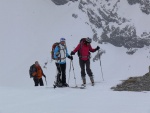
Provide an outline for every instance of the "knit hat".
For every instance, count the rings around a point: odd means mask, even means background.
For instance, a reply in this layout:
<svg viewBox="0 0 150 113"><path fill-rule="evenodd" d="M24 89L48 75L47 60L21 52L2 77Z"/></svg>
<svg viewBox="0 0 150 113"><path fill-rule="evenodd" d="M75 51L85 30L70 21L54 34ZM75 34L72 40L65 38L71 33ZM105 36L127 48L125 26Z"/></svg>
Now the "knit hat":
<svg viewBox="0 0 150 113"><path fill-rule="evenodd" d="M60 42L65 41L67 39L63 38L60 38Z"/></svg>
<svg viewBox="0 0 150 113"><path fill-rule="evenodd" d="M35 61L35 65L39 65L39 62L37 61Z"/></svg>

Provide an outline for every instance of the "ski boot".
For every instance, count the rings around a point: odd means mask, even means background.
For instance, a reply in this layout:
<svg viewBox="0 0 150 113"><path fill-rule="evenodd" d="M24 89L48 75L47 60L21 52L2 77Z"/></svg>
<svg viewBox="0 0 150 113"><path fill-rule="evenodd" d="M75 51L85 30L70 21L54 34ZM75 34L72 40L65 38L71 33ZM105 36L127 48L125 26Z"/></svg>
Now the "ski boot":
<svg viewBox="0 0 150 113"><path fill-rule="evenodd" d="M90 77L91 83L91 85L94 86L95 85L94 82L93 76Z"/></svg>
<svg viewBox="0 0 150 113"><path fill-rule="evenodd" d="M68 87L70 86L66 83L64 83L63 82L62 87Z"/></svg>
<svg viewBox="0 0 150 113"><path fill-rule="evenodd" d="M83 83L81 86L82 87L86 87L86 78L84 77L82 77Z"/></svg>

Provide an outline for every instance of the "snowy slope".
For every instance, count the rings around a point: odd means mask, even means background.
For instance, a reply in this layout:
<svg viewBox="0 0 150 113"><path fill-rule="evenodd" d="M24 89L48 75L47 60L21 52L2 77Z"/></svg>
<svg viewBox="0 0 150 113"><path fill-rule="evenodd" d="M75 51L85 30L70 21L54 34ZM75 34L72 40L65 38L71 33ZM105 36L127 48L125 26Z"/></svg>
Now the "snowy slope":
<svg viewBox="0 0 150 113"><path fill-rule="evenodd" d="M138 113L149 113L150 111L149 104L150 94L141 92L142 93L134 92L116 92L110 91L108 86L113 85L109 83L103 83L97 84L93 89L90 85L87 89L75 89L65 88L61 89L43 88L40 87L36 88L4 88L6 87L0 88L2 92L0 95L1 102L0 103L0 112L3 113L56 113L87 113Z"/></svg>
<svg viewBox="0 0 150 113"><path fill-rule="evenodd" d="M28 79L28 70L30 65L36 61L36 60L41 61L41 65L49 58L50 60L50 54L52 42L53 43L60 39L59 38L64 36L68 38L68 41L72 38L71 36L74 32L75 36L72 37L76 37L80 37L76 34L79 33L80 34L84 32L87 32L88 29L86 28L78 32L73 30L79 28L79 27L72 17L70 16L72 11L71 10L75 10L76 9L71 7L70 6L70 11L68 11L67 7L64 6L64 8L55 6L51 1L34 1L30 2L32 1L21 1L12 2L12 4L7 1L2 1L1 5L2 17L3 17L1 21L3 24L0 29L1 29L1 50L2 55L0 63L3 64L2 68L2 75L5 80L1 80L3 81L7 80L13 75L15 79L16 77L20 80L22 84L25 79ZM69 21L74 21L73 23L69 22L69 24L65 24ZM88 36L84 34L82 35L79 36ZM72 28L73 25L75 29L70 29ZM59 12L60 13L55 13L55 12ZM6 71L6 69L8 70L10 71ZM5 83L0 82L3 84ZM18 68L19 65L19 70ZM26 86L26 81L25 84Z"/></svg>
<svg viewBox="0 0 150 113"><path fill-rule="evenodd" d="M81 37L92 37L91 27L85 23L88 20L86 15L78 9L78 2L70 2L61 6L56 6L52 1L48 0L0 0L0 15L1 13L0 22L0 55L1 53L0 62L1 66L0 83L0 113L75 113L124 113L150 113L149 102L149 92L144 93L142 92L114 92L109 89L121 81L119 80L125 79L130 76L139 76L148 72L149 60L150 59L149 52L149 47L145 47L140 49L133 55L126 54L126 49L122 47L118 48L110 44L99 44L93 41L92 45L94 49L98 45L107 52L101 56L101 58L104 77L105 81L102 81L102 75L99 61L93 62L91 58L91 67L95 77L95 81L98 82L93 88L89 84L85 90L65 88L55 90L51 88L55 79L56 69L54 61L51 63L50 53L52 44L57 41L62 37L65 37L69 53L71 52L78 43ZM43 70L47 77L48 86L34 88L33 80L29 78L28 70L30 65L34 63L37 59L43 68L45 61L49 61L47 68ZM81 85L80 69L77 55L75 55L73 62L74 63L77 85ZM75 82L72 70L70 73L71 77L69 82L70 86L74 86ZM70 60L67 60L67 80L68 82ZM76 19L72 17L72 13L79 14L79 18ZM97 53L92 53L92 59L96 54ZM90 83L88 76L86 81ZM148 30L148 25L146 27Z"/></svg>
<svg viewBox="0 0 150 113"><path fill-rule="evenodd" d="M3 86L8 85L17 85L21 86L32 85L32 80L29 85L27 82L29 81L28 72L29 66L37 60L41 62L42 67L47 60L51 61L50 60L51 44L59 40L60 37L65 37L67 40L68 51L70 52L78 43L80 38L89 36L89 38L93 36L91 29L88 25L84 23L87 19L86 15L81 12L78 8L78 2L73 3L71 2L65 5L61 6L57 6L49 0L39 1L41 0L35 1L34 0L30 1L26 0L18 1L17 0L13 2L1 1L1 23L0 32L1 30L0 36L1 42L0 46L1 57L0 61L2 65L2 69L1 74L2 78L0 84ZM102 57L102 64L105 77L107 80L115 78L125 78L129 76L135 76L139 75L144 74L148 71L147 68L149 64L149 51L148 47L141 49L132 56L126 54L126 49L122 48L117 48L111 45L107 44L104 44L99 46L107 52ZM56 73L56 71L54 71L53 75L50 75L51 71L56 70L53 62L52 64L48 63L48 68L45 72L49 77L50 82L52 82ZM101 72L96 70L100 68L99 61L92 64L93 70L95 77L100 76ZM80 14L80 18L76 19L72 18L72 12ZM92 44L94 48L98 45L95 41ZM10 84L7 84L14 80L17 78L18 80ZM74 61L79 61L76 55ZM80 75L79 68L76 73ZM78 62L74 65L78 66ZM92 55L94 58L95 53Z"/></svg>

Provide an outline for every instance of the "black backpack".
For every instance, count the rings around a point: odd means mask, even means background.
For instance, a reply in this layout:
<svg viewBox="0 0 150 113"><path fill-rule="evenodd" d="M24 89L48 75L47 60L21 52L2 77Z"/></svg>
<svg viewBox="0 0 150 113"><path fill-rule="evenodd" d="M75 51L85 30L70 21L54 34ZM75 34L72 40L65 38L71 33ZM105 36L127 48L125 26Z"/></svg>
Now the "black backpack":
<svg viewBox="0 0 150 113"><path fill-rule="evenodd" d="M31 75L36 71L34 65L34 64L30 66L29 72L30 78L33 78L35 76Z"/></svg>

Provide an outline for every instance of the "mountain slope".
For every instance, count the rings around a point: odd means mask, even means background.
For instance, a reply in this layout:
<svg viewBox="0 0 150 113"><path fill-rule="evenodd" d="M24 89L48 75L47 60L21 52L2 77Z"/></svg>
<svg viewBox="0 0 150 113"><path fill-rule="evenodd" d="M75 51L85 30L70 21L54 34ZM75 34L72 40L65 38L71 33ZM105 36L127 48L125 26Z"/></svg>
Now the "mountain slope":
<svg viewBox="0 0 150 113"><path fill-rule="evenodd" d="M101 33L101 28L97 29L91 24L89 19L88 13L83 13L78 7L83 1L68 2L68 4L56 6L53 2L48 0L40 1L41 0L35 1L36 0L28 1L17 1L17 0L13 2L1 1L1 13L2 17L0 22L2 26L0 27L1 31L1 42L0 46L1 50L1 57L0 61L2 65L1 80L0 84L5 86L6 85L24 86L29 85L33 85L32 80L29 82L28 70L30 65L34 63L37 59L42 65L48 60L49 62L47 70L43 70L48 77L48 83L52 85L55 78L56 72L55 64L50 62L50 55L51 47L54 42L59 41L60 37L65 37L67 40L68 51L70 52L78 43L81 37L93 37L93 32L91 32L92 25L94 32ZM126 54L127 50L122 47L118 48L109 44L104 43L100 45L102 49L107 52L101 57L103 70L104 75L106 80L120 78L125 78L129 76L135 76L147 73L147 68L149 64L149 47L145 47L142 49L140 49L132 56ZM96 69L100 69L100 65L99 61L91 64L92 68L96 80L100 75L101 77L101 72ZM80 81L80 70L78 64L78 59L76 55L74 58L75 63L75 67L78 67L75 71L78 76L78 80ZM85 6L88 5L88 12L93 10L89 7L92 7L90 2L88 1ZM94 37L95 42L93 41L92 45L94 48L100 43L97 43ZM78 18L74 19L73 14L78 14ZM94 53L91 58L93 58L98 53ZM67 69L69 71L69 60ZM94 8L98 9L98 4ZM128 51L132 53L132 48ZM95 2L95 4L101 2L99 1ZM117 39L117 44L119 43L119 39ZM13 84L9 81L14 81ZM108 3L103 1L106 5ZM119 4L123 2L116 2ZM67 70L67 76L69 74ZM110 23L108 25L112 26ZM114 6L112 3L111 6ZM101 37L98 38L101 40ZM114 0L114 4L116 3ZM135 51L133 48L133 52ZM86 9L83 10L87 11Z"/></svg>
<svg viewBox="0 0 150 113"><path fill-rule="evenodd" d="M100 16L99 12L104 13L108 13L105 10L105 6L111 6L106 8L111 10L116 2L119 16L111 16L111 21L109 18L103 19L102 25L107 28L105 25L108 20L108 26L110 27L114 25L116 30L120 31L127 26L123 24L116 26L118 21L119 20L115 19L123 16L128 17L135 17L131 19L135 23L136 32L138 36L142 33L144 28L141 31L139 26L146 25L145 29L148 29L143 36L147 37L146 32L149 31L149 25L143 22L148 22L149 16L145 15L143 19L143 14L139 8L139 4L130 6L127 1L123 0L119 2L115 0L104 0L98 1L84 0L55 0L56 4L49 0L0 0L0 12L1 16L0 21L0 55L1 53L0 62L1 66L0 83L0 113L75 113L130 113L146 113L150 112L149 105L150 104L149 99L149 92L116 92L109 89L122 81L119 81L125 79L131 76L139 76L145 74L148 70L150 56L149 55L149 46L144 46L142 49L132 48L129 51L125 48L125 43L119 42L113 45L115 39L111 43L107 40L105 44L100 42L104 42L101 37L102 33L108 31L101 28L98 28L101 23L98 16L105 17L105 14ZM59 41L60 37L65 37L69 54L79 42L80 38L89 36L87 37L93 37L92 47L95 48L98 44L105 52L101 57L101 66L99 60L92 61L98 53L92 53L91 66L96 84L94 87L90 86L90 81L88 76L86 77L87 81L87 89L57 88L54 90L52 86L56 75L56 69L55 62L51 60L50 53L52 44ZM47 77L47 86L41 87L34 87L33 80L29 78L29 68L37 59L43 68L44 63L48 61L47 68L48 69L42 68ZM74 69L77 85L81 85L80 69L77 55L75 55L73 61ZM67 79L67 83L70 73L69 86L75 86L75 81L73 71L72 69L69 73L70 64L70 60L67 58L67 67L66 71ZM97 10L100 2L103 7ZM120 47L116 47L116 44L124 44ZM106 35L109 36L113 31L109 31ZM59 1L63 2L63 5L59 4ZM102 79L102 73L103 71L104 81ZM137 21L140 18L142 22ZM96 8L92 6L96 4ZM124 36L124 32L120 35ZM122 22L122 18L121 20L118 22ZM128 22L128 19L124 19ZM130 54L126 54L127 51ZM112 22L114 19L115 23ZM84 7L79 7L79 5Z"/></svg>
<svg viewBox="0 0 150 113"><path fill-rule="evenodd" d="M150 17L149 12L150 7L148 1L143 2L145 1L140 0L136 1L122 0L102 0L98 1L88 0L82 0L78 1L74 0L73 3L78 3L78 7L81 11L83 13L86 15L88 20L84 22L89 25L90 28L91 26L91 30L93 33L93 38L94 40L100 42L98 43L107 42L112 44L115 46L120 47L122 46L129 49L136 48L143 48L145 45L148 46L150 45L150 39L149 41L150 34L149 27L148 29L147 25L149 22ZM64 0L61 1L59 0L52 1L57 5L63 5L67 3L69 4L68 1ZM76 18L80 18L80 14L75 12ZM136 4L136 3L141 5L137 5L135 6L132 4Z"/></svg>

